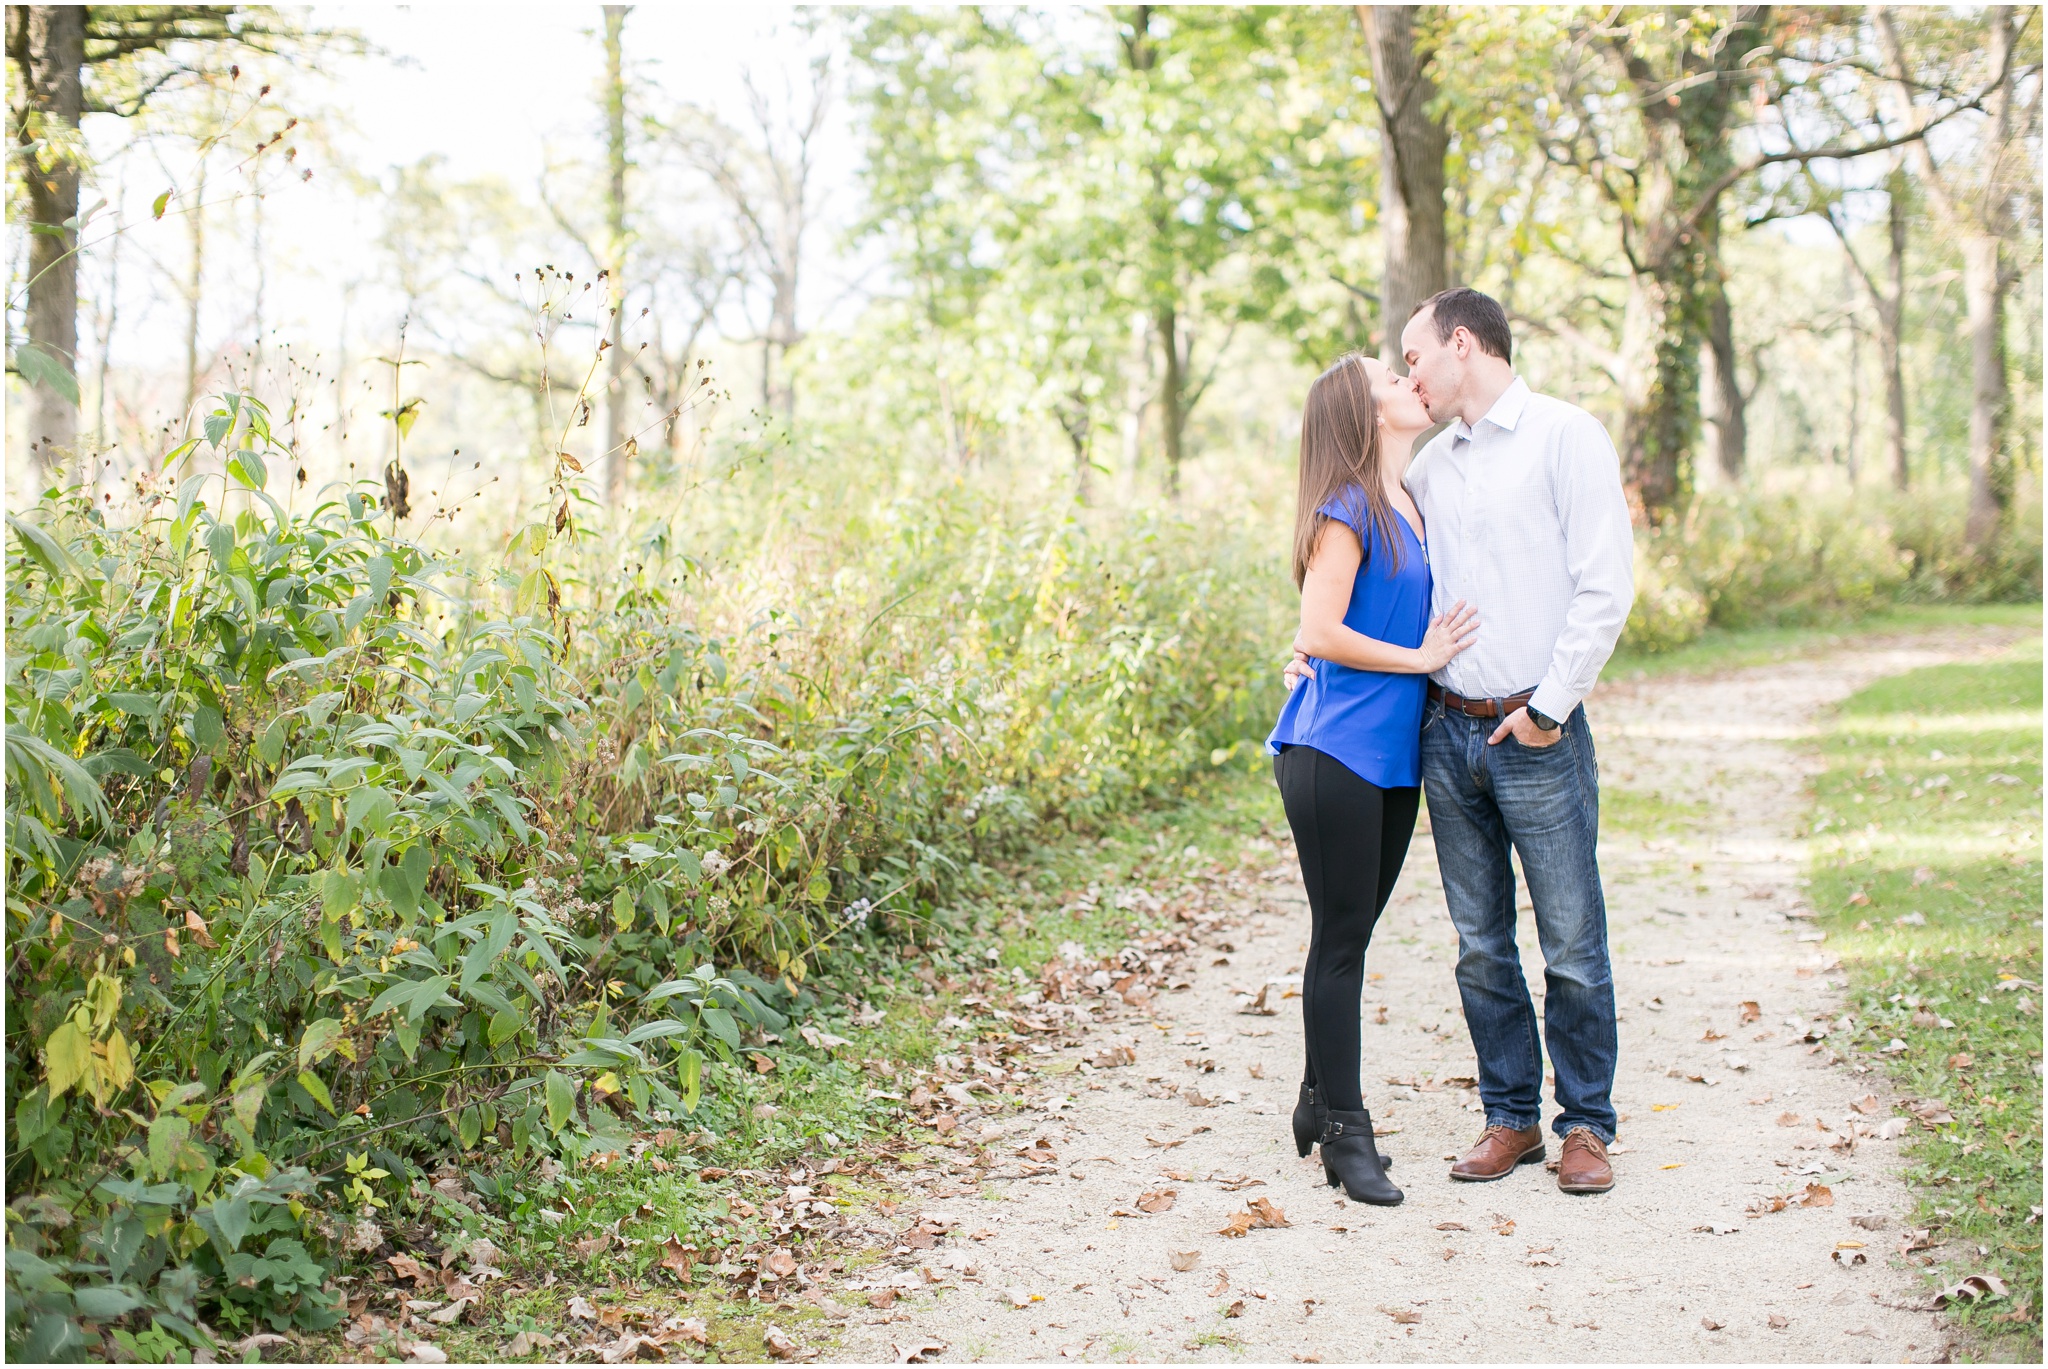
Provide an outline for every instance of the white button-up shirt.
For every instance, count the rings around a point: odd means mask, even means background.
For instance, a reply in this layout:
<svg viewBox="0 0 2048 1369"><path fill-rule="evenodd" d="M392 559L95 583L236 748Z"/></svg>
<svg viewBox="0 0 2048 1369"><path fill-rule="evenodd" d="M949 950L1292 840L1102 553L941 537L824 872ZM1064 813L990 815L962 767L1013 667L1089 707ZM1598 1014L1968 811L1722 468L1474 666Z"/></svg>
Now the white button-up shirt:
<svg viewBox="0 0 2048 1369"><path fill-rule="evenodd" d="M1476 609L1481 624L1474 644L1431 677L1446 690L1470 698L1502 698L1535 687L1531 707L1553 719L1564 720L1592 689L1625 624L1633 601L1633 536L1616 450L1600 422L1577 405L1533 393L1518 376L1475 428L1460 419L1426 445L1412 462L1404 480L1424 519L1433 576L1432 616L1462 599Z"/></svg>

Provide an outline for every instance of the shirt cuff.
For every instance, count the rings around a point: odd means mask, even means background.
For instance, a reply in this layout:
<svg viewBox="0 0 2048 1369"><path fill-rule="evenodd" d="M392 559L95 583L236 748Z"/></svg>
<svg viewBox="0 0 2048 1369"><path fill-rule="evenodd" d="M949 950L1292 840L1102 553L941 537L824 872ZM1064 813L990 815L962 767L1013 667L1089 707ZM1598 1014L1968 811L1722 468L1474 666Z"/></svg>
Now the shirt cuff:
<svg viewBox="0 0 2048 1369"><path fill-rule="evenodd" d="M1565 687L1551 680L1546 680L1534 691L1528 707L1562 724L1575 709L1580 701Z"/></svg>

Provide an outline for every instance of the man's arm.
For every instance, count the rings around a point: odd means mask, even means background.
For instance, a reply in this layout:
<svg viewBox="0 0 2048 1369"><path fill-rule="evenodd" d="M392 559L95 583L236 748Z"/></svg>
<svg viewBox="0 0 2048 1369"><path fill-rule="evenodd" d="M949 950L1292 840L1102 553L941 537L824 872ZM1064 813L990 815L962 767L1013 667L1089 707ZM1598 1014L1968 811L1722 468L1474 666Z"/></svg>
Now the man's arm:
<svg viewBox="0 0 2048 1369"><path fill-rule="evenodd" d="M1633 549L1632 530L1615 449L1604 428L1589 415L1579 415L1558 434L1559 450L1552 455L1557 508L1575 591L1548 670L1531 701L1530 708L1561 722L1591 691L1625 626L1633 600Z"/></svg>

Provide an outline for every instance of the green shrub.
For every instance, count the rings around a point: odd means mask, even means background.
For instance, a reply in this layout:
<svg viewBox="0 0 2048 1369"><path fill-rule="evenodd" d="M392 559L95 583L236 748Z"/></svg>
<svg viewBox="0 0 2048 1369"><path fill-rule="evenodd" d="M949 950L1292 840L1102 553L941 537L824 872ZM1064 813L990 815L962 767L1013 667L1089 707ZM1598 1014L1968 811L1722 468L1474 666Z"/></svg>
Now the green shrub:
<svg viewBox="0 0 2048 1369"><path fill-rule="evenodd" d="M1622 641L1627 650L1647 654L1670 650L1696 638L1709 627L1732 629L1836 622L1862 616L1899 602L2037 601L2041 592L2041 517L2038 482L2023 483L1991 547L1979 555L1964 540L1967 491L1952 485L1900 495L1889 490L1854 492L1817 481L1796 489L1717 491L1700 495L1684 517L1650 533L1637 533L1637 597Z"/></svg>
<svg viewBox="0 0 2048 1369"><path fill-rule="evenodd" d="M915 931L977 879L978 864L1051 823L1082 827L1178 786L1269 720L1285 601L1276 565L1215 530L1161 517L1090 527L1058 510L1016 514L964 489L857 510L791 548L705 571L661 525L629 538L579 528L559 477L560 516L523 527L504 558L469 565L406 538L369 489L341 490L294 514L265 489L276 449L261 405L233 395L171 456L139 522L114 528L81 496L58 496L11 520L7 641L8 1034L9 1348L30 1359L107 1353L88 1327L205 1344L205 1324L315 1327L338 1313L324 1274L344 1248L374 1248L379 1210L426 1157L491 1148L578 1150L628 1117L666 1120L697 1109L747 1037L815 1007L804 981L819 956ZM211 451L223 474L187 470Z"/></svg>

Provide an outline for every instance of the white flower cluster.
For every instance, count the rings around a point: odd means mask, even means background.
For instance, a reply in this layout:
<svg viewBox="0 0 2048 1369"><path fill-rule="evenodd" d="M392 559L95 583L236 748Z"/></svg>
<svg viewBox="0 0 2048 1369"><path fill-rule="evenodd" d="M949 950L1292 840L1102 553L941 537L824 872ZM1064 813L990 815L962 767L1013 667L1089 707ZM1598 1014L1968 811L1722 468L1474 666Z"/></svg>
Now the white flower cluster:
<svg viewBox="0 0 2048 1369"><path fill-rule="evenodd" d="M872 910L872 905L869 899L863 898L845 906L841 911L840 916L843 925L864 925L868 920Z"/></svg>
<svg viewBox="0 0 2048 1369"><path fill-rule="evenodd" d="M701 867L705 877L715 879L725 873L731 866L731 859L719 850L712 849L705 851L701 857Z"/></svg>

